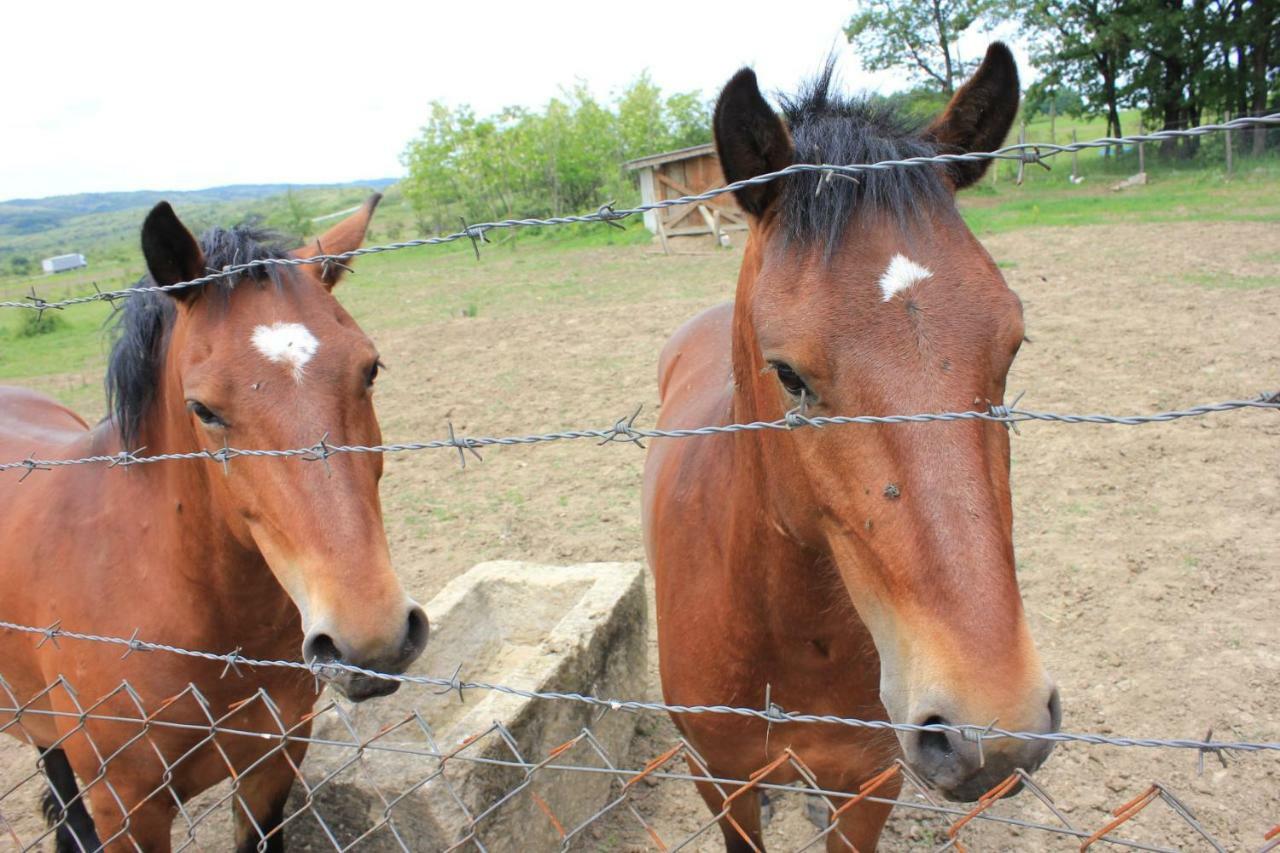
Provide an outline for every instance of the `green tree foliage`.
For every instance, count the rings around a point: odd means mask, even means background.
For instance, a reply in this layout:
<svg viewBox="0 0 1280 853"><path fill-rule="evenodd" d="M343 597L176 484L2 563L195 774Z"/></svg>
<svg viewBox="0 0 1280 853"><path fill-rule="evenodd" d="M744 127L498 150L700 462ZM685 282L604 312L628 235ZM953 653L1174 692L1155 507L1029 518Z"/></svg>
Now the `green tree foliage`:
<svg viewBox="0 0 1280 853"><path fill-rule="evenodd" d="M1107 114L1110 133L1120 135L1119 109L1123 106L1140 107L1149 126L1164 129L1186 128L1225 115L1261 114L1274 108L1280 97L1280 0L1035 0L1022 9L1022 25L1032 41L1033 61L1044 74L1043 88L1051 92L1058 86L1078 92L1090 112ZM1199 139L1163 142L1160 154L1190 156L1197 151ZM1253 134L1253 153L1261 153L1267 137L1262 129Z"/></svg>
<svg viewBox="0 0 1280 853"><path fill-rule="evenodd" d="M960 59L956 43L969 28L982 23L1000 7L996 0L866 0L846 25L846 36L866 66L873 71L905 67L950 95L972 63Z"/></svg>
<svg viewBox="0 0 1280 853"><path fill-rule="evenodd" d="M1022 22L1025 30L1032 35L1032 61L1054 84L1073 90L1095 108L1090 111L1107 115L1107 135L1121 136L1120 110L1125 92L1125 81L1131 70L1135 34L1128 10L1133 0L1034 0L1024 9Z"/></svg>
<svg viewBox="0 0 1280 853"><path fill-rule="evenodd" d="M711 141L709 104L697 93L679 93L667 96L643 73L609 104L597 100L583 81L562 91L539 112L513 106L489 117L478 117L470 107L432 102L427 122L401 155L409 174L402 185L422 231L437 231L455 227L460 220L553 216L588 209L611 200L630 202L637 196L632 178L620 168L624 161L649 154Z"/></svg>
<svg viewBox="0 0 1280 853"><path fill-rule="evenodd" d="M304 203L290 188L286 190L284 202L284 226L287 233L296 238L298 242L302 242L309 238L313 232L311 216Z"/></svg>

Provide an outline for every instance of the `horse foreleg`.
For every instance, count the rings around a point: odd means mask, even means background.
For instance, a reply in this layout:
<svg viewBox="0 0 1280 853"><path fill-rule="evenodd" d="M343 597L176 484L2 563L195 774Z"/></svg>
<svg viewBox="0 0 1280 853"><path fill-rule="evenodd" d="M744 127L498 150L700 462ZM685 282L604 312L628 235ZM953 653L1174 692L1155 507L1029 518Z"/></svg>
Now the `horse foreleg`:
<svg viewBox="0 0 1280 853"><path fill-rule="evenodd" d="M103 850L112 853L122 852L168 853L172 848L170 836L176 807L168 794L136 790L115 780L113 785L100 781L89 788L88 793ZM128 810L127 815L121 813L120 803L134 803Z"/></svg>
<svg viewBox="0 0 1280 853"><path fill-rule="evenodd" d="M765 849L762 835L759 793L753 789L740 794L729 803L727 813L718 820L724 839L727 853L761 853ZM712 782L695 782L701 797L713 814L718 815L725 810L726 797L734 793L730 790L724 795ZM692 773L699 775L702 771L690 761L689 765Z"/></svg>
<svg viewBox="0 0 1280 853"><path fill-rule="evenodd" d="M880 834L892 808L891 805L863 800L840 814L827 836L827 853L871 853L876 850ZM887 799L895 799L901 788L901 782L895 778L884 783L876 790L875 795ZM838 789L856 790L856 782L851 786L838 786Z"/></svg>
<svg viewBox="0 0 1280 853"><path fill-rule="evenodd" d="M43 810L50 826L56 828L56 853L85 853L101 848L93 821L88 812L71 765L62 749L39 749L49 789L44 799Z"/></svg>
<svg viewBox="0 0 1280 853"><path fill-rule="evenodd" d="M238 782L238 807L235 815L236 853L282 853L284 846L283 820L285 807L295 778L294 768L300 766L306 750L306 743L291 743L287 746L292 763L282 754L269 760ZM301 735L309 737L309 727Z"/></svg>

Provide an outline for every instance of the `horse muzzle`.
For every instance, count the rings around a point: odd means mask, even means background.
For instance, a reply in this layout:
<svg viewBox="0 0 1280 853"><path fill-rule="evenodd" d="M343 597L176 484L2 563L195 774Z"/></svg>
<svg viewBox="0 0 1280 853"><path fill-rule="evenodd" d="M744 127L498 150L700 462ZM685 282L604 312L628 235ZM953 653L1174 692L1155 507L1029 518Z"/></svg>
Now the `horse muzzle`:
<svg viewBox="0 0 1280 853"><path fill-rule="evenodd" d="M429 634L428 620L422 608L410 600L399 636L388 642L368 642L357 645L338 631L323 624L314 625L307 633L303 645L303 656L317 676L351 701L357 702L394 693L400 686L401 681L384 676L401 674L418 658L426 646Z"/></svg>
<svg viewBox="0 0 1280 853"><path fill-rule="evenodd" d="M1031 774L1044 763L1055 744L1051 741L1036 739L993 738L971 739L962 733L932 730L908 733L902 739L906 763L925 781L950 800L964 802L976 801L1019 769ZM1061 708L1058 690L1053 688L1039 723L1028 730L1037 733L1052 733L1060 730ZM935 711L919 717L921 725L962 725ZM1003 792L1002 796L1013 796L1023 787L1020 781Z"/></svg>

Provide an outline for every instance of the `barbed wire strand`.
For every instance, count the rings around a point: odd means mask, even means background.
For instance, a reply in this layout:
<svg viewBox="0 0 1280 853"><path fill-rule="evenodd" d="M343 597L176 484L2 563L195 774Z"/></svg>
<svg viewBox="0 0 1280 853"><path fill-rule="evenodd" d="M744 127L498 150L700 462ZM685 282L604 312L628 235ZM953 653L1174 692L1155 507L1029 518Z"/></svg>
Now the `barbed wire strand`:
<svg viewBox="0 0 1280 853"><path fill-rule="evenodd" d="M461 680L461 666L451 678L384 673L348 664L332 662L316 663L288 660L264 660L245 657L238 652L220 653L196 650L142 640L135 636L129 638L81 633L65 629L58 622L44 628L0 620L0 629L42 636L40 643L67 639L116 645L127 649L126 655L140 651L158 651L227 664L255 668L288 668L305 671L324 677L347 673L407 684L443 687L450 693L471 690L489 691L530 699L577 702L617 711L653 711L677 714L724 714L755 718L775 724L792 723L816 723L901 732L949 732L974 741L1009 739L1025 741L1069 742L1122 747L1188 749L1218 753L1227 750L1245 752L1280 752L1280 742L1217 741L1202 739L1146 738L1063 732L1047 733L1016 731L989 726L936 724L923 725L784 711L775 704L766 710L724 705L680 705L658 702L602 698L582 693L528 690L490 682Z"/></svg>
<svg viewBox="0 0 1280 853"><path fill-rule="evenodd" d="M225 446L215 449L141 456L142 449L74 458L46 459L33 457L0 463L0 472L25 469L22 481L33 472L89 464L123 467L167 461L207 460L224 466L235 458L281 458L300 457L309 461L326 461L330 455L341 453L398 453L447 448L475 451L483 447L528 445L595 438L601 444L618 442L636 444L646 439L699 437L751 431L790 431L798 428L856 424L867 425L969 421L986 421L1011 426L1032 421L1068 424L1123 425L1128 426L1159 423L1243 409L1280 410L1280 391L1262 393L1254 398L1199 405L1184 409L1134 415L1074 414L1038 411L994 404L987 410L879 416L807 416L795 409L777 420L671 429L647 429L634 426L639 410L630 417L618 419L612 427L496 437L469 437L456 435L451 426L449 438L378 445L338 445L329 443L327 433L314 445L288 449L248 449Z"/></svg>
<svg viewBox="0 0 1280 853"><path fill-rule="evenodd" d="M1010 160L1048 165L1043 161L1054 156L1088 149L1201 136L1213 133L1251 128L1280 126L1280 112L1262 116L1246 117L1184 130L1167 130L1117 137L1106 137L1060 145L1040 142L1014 144L993 151L924 156L862 164L797 164L694 194L618 209L609 204L602 205L594 213L548 218L516 218L464 225L462 230L447 234L360 248L336 254L320 254L305 258L269 258L229 265L202 277L167 285L154 285L106 291L58 300L45 300L33 294L21 301L0 301L0 308L35 310L41 312L101 301L113 302L143 293L170 292L235 278L251 270L271 266L291 267L312 264L335 264L362 256L425 246L452 243L460 240L483 241L486 233L492 230L602 222L610 224L645 212L698 203L745 188L764 184L797 174L808 173L838 174L851 177L866 172L963 162Z"/></svg>

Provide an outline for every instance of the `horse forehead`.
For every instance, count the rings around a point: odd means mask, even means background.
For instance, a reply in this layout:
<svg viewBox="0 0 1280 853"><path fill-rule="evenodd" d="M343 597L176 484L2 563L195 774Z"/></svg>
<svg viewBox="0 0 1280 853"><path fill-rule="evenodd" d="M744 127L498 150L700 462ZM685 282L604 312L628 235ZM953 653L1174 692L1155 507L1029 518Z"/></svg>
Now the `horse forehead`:
<svg viewBox="0 0 1280 853"><path fill-rule="evenodd" d="M304 323L278 321L268 324L260 324L255 326L250 336L250 344L262 357L271 362L288 366L298 381L302 379L307 365L321 348L320 341Z"/></svg>
<svg viewBox="0 0 1280 853"><path fill-rule="evenodd" d="M877 280L883 302L890 302L897 296L915 285L933 277L933 271L928 267L915 261L901 253L894 253Z"/></svg>

